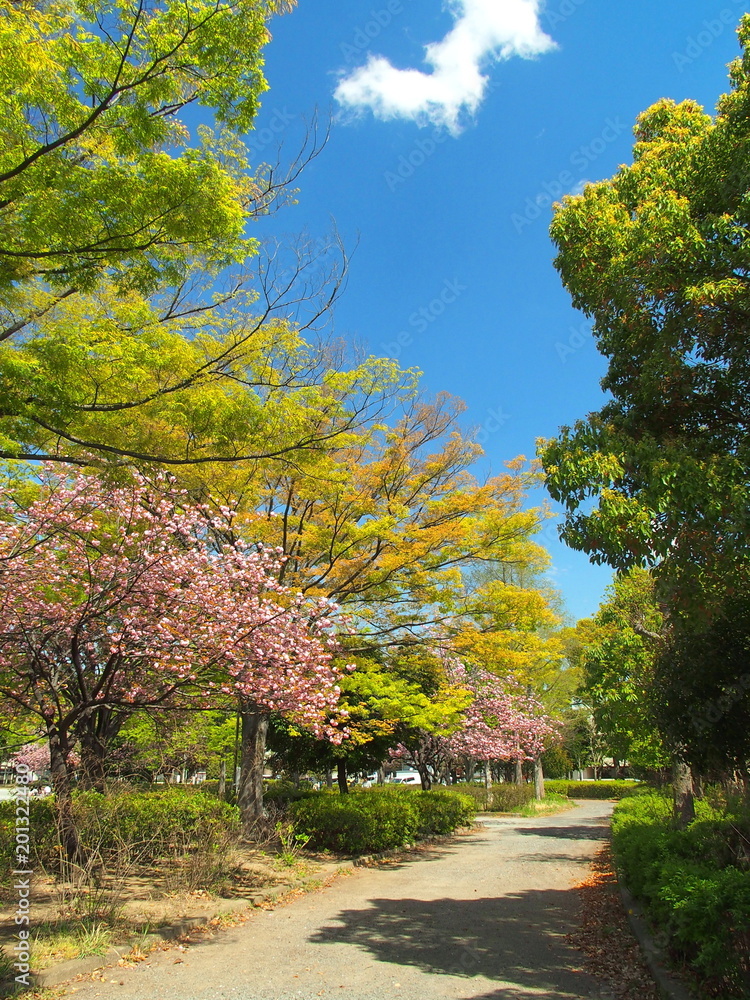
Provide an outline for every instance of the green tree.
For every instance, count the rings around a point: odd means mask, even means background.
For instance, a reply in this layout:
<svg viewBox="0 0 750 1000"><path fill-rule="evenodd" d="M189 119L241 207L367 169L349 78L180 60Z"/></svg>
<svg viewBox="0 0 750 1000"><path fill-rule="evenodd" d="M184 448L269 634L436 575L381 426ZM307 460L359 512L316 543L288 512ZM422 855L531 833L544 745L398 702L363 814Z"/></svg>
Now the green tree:
<svg viewBox="0 0 750 1000"><path fill-rule="evenodd" d="M655 637L663 635L665 627L664 615L656 603L654 578L646 571L637 568L616 577L587 633L582 655L583 679L582 694L592 705L597 726L606 738L609 751L616 757L642 769L656 770L670 766L671 755L660 734L654 708L654 663L659 650Z"/></svg>
<svg viewBox="0 0 750 1000"><path fill-rule="evenodd" d="M231 778L236 736L236 720L234 710L207 710L189 711L177 708L156 713L138 713L125 722L117 737L113 740L106 759L107 776L123 779L135 779L152 782L157 776L186 769L190 771L205 770L209 779L219 778L224 764L224 770Z"/></svg>
<svg viewBox="0 0 750 1000"><path fill-rule="evenodd" d="M566 198L557 211L550 231L559 249L556 265L576 307L593 319L598 348L610 361L603 385L612 399L600 410L540 446L548 490L568 509L562 536L572 546L618 569L649 564L673 588L669 601L697 608L742 582L750 562L750 437L750 355L747 349L750 198L750 16L743 17L739 31L744 55L731 65L732 91L721 98L714 118L693 102L660 101L638 118L633 161L608 180L588 185L582 195Z"/></svg>
<svg viewBox="0 0 750 1000"><path fill-rule="evenodd" d="M591 708L579 702L574 706L570 707L562 713L561 748L563 759L568 758L575 769L581 771L588 767L593 767L596 776L601 767L608 748L606 736L601 732Z"/></svg>
<svg viewBox="0 0 750 1000"><path fill-rule="evenodd" d="M43 4L2 0L0 7L0 75L4 100L0 157L0 290L9 293L15 283L40 275L59 289L90 287L107 271L119 286L146 290L181 279L188 254L216 268L240 261L257 246L243 231L249 217L265 212L284 185L272 171L250 176L240 136L252 128L260 95L266 88L260 51L269 38L267 18L290 5L282 0L162 0L153 4L138 0L56 0ZM198 126L196 143L179 114L193 104L210 110L216 127Z"/></svg>
<svg viewBox="0 0 750 1000"><path fill-rule="evenodd" d="M378 769L394 746L413 732L451 731L459 725L469 697L466 691L447 685L438 660L421 651L397 658L396 665L360 656L346 658L357 668L340 679L341 697L339 706L346 714L340 725L345 736L340 743L316 739L283 720L276 720L269 744L287 764L297 770L337 770L340 793L348 792L347 775L353 771Z"/></svg>
<svg viewBox="0 0 750 1000"><path fill-rule="evenodd" d="M727 599L719 614L715 614L709 623L693 623L680 617L673 622L666 642L658 652L654 665L654 714L668 742L681 747L683 754L697 773L719 780L730 780L737 775L750 793L750 603L746 592Z"/></svg>

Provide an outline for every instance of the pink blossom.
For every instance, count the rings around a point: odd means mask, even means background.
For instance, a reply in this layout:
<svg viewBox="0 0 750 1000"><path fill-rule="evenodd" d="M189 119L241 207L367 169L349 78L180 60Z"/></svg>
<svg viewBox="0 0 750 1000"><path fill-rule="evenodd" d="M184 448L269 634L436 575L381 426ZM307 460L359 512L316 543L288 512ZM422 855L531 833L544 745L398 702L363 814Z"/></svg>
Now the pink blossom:
<svg viewBox="0 0 750 1000"><path fill-rule="evenodd" d="M333 666L332 605L308 601L280 586L272 577L279 565L279 552L251 551L245 547L212 545L212 523L205 510L161 475L151 482L136 473L125 483L110 483L85 472L69 478L45 468L40 498L22 513L8 490L0 494L0 694L69 733L94 709L106 708L126 712L142 707L167 704L178 696L204 702L204 692L232 690L264 707L282 712L321 735L329 730L328 721L338 702L337 671Z"/></svg>

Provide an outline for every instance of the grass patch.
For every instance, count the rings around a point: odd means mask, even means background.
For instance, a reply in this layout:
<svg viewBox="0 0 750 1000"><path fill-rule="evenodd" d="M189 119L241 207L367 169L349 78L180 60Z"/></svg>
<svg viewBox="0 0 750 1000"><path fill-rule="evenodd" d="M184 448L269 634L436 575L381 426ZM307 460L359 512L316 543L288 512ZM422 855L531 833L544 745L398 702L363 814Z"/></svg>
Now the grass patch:
<svg viewBox="0 0 750 1000"><path fill-rule="evenodd" d="M61 921L42 925L34 929L31 951L33 968L38 972L55 964L83 957L104 955L117 938L115 928L101 922Z"/></svg>
<svg viewBox="0 0 750 1000"><path fill-rule="evenodd" d="M533 800L523 806L518 810L518 814L524 817L531 817L548 815L552 815L570 810L575 807L575 803L570 799L562 795L551 792L545 794L545 798L540 800Z"/></svg>

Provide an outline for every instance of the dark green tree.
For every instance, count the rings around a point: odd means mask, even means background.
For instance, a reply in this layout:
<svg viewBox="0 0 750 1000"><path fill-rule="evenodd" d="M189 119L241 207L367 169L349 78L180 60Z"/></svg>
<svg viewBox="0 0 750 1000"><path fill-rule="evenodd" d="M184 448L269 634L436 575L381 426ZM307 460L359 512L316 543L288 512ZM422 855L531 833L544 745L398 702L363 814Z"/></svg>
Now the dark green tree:
<svg viewBox="0 0 750 1000"><path fill-rule="evenodd" d="M618 569L650 564L670 587L669 603L704 608L715 592L720 605L724 592L742 584L750 564L750 354L747 335L750 309L750 16L743 17L739 31L744 55L731 65L732 90L721 98L714 118L694 102L659 101L638 119L632 163L559 206L550 231L559 250L556 265L575 305L593 320L597 346L610 362L603 384L612 401L539 448L549 491L568 510L562 533L567 543Z"/></svg>
<svg viewBox="0 0 750 1000"><path fill-rule="evenodd" d="M654 713L667 740L682 747L686 758L697 772L715 779L728 779L738 775L750 791L750 601L746 594L727 600L720 614L715 614L709 624L697 627L682 619L674 622L666 644L659 652L654 663L653 699Z"/></svg>

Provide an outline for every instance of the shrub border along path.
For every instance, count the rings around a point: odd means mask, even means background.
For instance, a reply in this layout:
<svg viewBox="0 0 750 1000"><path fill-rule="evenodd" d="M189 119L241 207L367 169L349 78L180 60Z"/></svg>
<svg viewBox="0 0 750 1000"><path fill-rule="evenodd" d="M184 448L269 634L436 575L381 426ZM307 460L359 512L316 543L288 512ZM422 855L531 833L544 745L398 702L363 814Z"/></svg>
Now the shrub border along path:
<svg viewBox="0 0 750 1000"><path fill-rule="evenodd" d="M666 966L663 955L650 933L643 912L622 881L618 877L618 886L625 911L632 931L637 940L646 963L659 989L668 1000L695 1000L694 996L680 983L676 981Z"/></svg>

